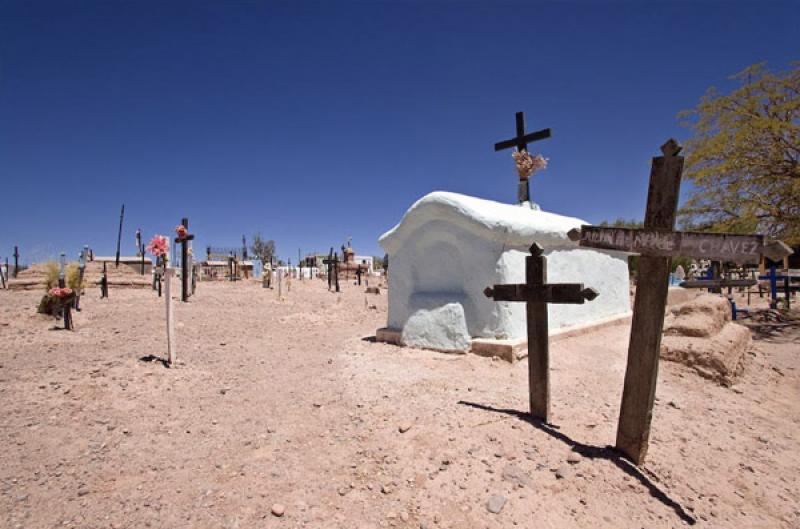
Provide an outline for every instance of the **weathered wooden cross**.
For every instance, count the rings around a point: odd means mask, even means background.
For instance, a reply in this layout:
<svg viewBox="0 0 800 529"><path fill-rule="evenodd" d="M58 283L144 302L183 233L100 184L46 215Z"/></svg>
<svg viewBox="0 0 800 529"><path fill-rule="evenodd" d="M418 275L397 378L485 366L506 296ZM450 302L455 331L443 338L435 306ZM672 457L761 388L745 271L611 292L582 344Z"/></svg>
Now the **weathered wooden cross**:
<svg viewBox="0 0 800 529"><path fill-rule="evenodd" d="M188 247L189 242L195 238L194 234L189 234L188 231L189 223L188 218L183 218L180 223L186 228L187 232L186 236L181 238L176 238L175 242L181 244L181 302L187 302L190 295L190 263Z"/></svg>
<svg viewBox="0 0 800 529"><path fill-rule="evenodd" d="M766 244L763 235L736 235L674 231L684 157L678 155L682 147L673 139L669 139L661 148L663 155L652 159L647 203L643 229L635 229L582 226L580 230L573 230L567 235L585 247L625 251L640 254L637 282L622 401L615 447L637 464L643 463L647 451L657 379L660 348L668 291L671 257L678 256L713 259L743 263L758 262L761 255L785 255L787 246L779 241Z"/></svg>
<svg viewBox="0 0 800 529"><path fill-rule="evenodd" d="M516 137L511 139L499 142L494 145L494 151L498 151L516 147L518 152L527 151L527 144L549 138L552 131L548 128L536 132L525 134L524 112L517 112L515 116L516 120ZM518 192L518 201L522 203L530 200L529 191L529 179L520 177Z"/></svg>
<svg viewBox="0 0 800 529"><path fill-rule="evenodd" d="M18 260L20 255L18 250L18 246L15 246L14 249L14 273L13 278L17 278L19 267Z"/></svg>
<svg viewBox="0 0 800 529"><path fill-rule="evenodd" d="M591 301L599 294L593 288L586 288L580 283L559 283L547 284L546 257L542 256L544 250L534 242L530 249L531 255L526 257L526 284L495 285L484 290L486 296L498 301L526 302L528 345L529 390L531 414L547 423L550 421L549 343L548 303L569 304L583 304L586 300Z"/></svg>

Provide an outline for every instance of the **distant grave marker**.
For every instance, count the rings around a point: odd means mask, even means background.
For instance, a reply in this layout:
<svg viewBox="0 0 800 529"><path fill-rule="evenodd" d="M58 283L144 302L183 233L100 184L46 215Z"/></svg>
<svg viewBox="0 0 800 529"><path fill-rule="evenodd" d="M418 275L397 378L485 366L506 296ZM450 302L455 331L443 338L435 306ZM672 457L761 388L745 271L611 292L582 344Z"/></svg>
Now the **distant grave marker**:
<svg viewBox="0 0 800 529"><path fill-rule="evenodd" d="M188 247L189 242L196 237L188 232L188 218L183 218L176 231L178 235L174 241L181 244L181 302L187 302L190 295L190 262Z"/></svg>
<svg viewBox="0 0 800 529"><path fill-rule="evenodd" d="M103 269L100 281L101 294L101 298L108 298L108 283L106 262L104 260L103 265ZM160 293L160 288L159 291Z"/></svg>
<svg viewBox="0 0 800 529"><path fill-rule="evenodd" d="M18 261L19 259L20 254L19 253L18 246L14 246L14 255L13 253L14 260L14 273L13 278L17 278L19 267Z"/></svg>
<svg viewBox="0 0 800 529"><path fill-rule="evenodd" d="M526 257L526 284L516 284L495 285L484 290L486 296L498 301L526 302L528 345L529 391L531 414L549 424L550 419L549 341L548 310L548 303L579 304L595 299L598 294L594 289L586 288L580 283L561 283L547 284L547 274L546 259L543 255L543 249L534 242L530 249L531 255Z"/></svg>

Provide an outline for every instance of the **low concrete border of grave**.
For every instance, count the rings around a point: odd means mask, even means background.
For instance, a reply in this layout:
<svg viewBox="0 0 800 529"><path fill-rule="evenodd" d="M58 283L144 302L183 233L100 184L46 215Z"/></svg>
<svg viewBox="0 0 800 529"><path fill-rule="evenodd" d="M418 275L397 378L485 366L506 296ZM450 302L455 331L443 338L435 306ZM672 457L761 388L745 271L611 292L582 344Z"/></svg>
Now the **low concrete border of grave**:
<svg viewBox="0 0 800 529"><path fill-rule="evenodd" d="M469 352L484 357L498 357L510 363L526 358L528 353L526 338L511 339L472 338ZM631 323L632 312L623 314L584 324L557 329L552 331L550 335L551 342L582 335L607 327ZM669 288L667 306L680 304L695 298L700 292L679 287ZM402 330L384 327L376 330L376 341L401 346L405 346L402 342Z"/></svg>

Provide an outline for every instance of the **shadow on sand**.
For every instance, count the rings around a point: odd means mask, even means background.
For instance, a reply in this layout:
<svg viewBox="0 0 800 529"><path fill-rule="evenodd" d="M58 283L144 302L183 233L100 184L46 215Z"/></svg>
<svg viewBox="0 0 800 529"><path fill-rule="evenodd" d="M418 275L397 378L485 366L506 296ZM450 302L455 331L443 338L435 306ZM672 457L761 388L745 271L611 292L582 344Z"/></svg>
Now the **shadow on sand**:
<svg viewBox="0 0 800 529"><path fill-rule="evenodd" d="M503 409L465 401L458 401L459 404L482 410L509 415L527 423L567 445L582 456L589 459L604 459L611 462L624 472L637 480L645 487L653 497L675 511L676 515L689 525L695 525L696 519L687 513L683 507L664 492L644 473L615 449L609 446L603 447L588 445L578 442L561 432L554 426L539 420L526 413L511 409Z"/></svg>
<svg viewBox="0 0 800 529"><path fill-rule="evenodd" d="M168 359L159 357L155 355L150 354L139 358L139 361L147 363L160 363L166 368L170 368L169 364Z"/></svg>

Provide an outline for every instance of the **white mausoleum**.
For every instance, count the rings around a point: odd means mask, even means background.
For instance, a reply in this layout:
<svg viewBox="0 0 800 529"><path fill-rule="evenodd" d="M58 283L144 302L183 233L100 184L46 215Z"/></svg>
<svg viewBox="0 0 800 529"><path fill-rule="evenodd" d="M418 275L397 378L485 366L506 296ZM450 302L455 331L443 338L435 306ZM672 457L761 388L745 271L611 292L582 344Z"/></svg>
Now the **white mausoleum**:
<svg viewBox="0 0 800 529"><path fill-rule="evenodd" d="M448 351L468 351L476 339L505 340L523 340L527 337L525 303L492 301L482 293L491 284L525 283L525 258L533 241L544 247L549 283L577 282L598 290L599 297L582 305L549 305L550 333L603 322L630 314L627 253L582 248L567 238L567 231L587 223L579 219L449 192L433 192L415 202L397 225L378 240L389 256L389 307L387 329L380 330L378 338L410 345Z"/></svg>

